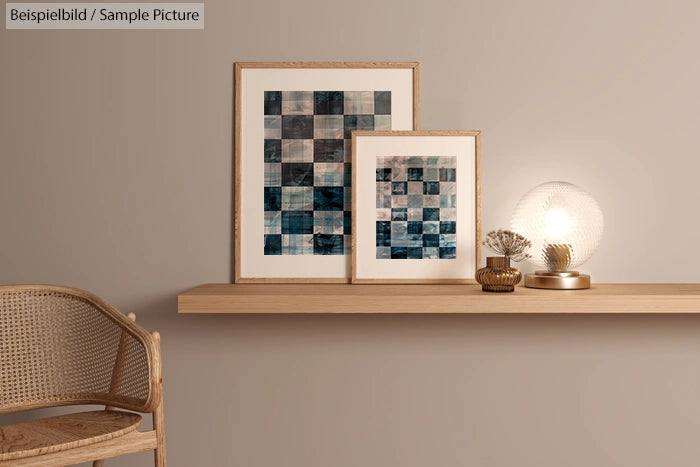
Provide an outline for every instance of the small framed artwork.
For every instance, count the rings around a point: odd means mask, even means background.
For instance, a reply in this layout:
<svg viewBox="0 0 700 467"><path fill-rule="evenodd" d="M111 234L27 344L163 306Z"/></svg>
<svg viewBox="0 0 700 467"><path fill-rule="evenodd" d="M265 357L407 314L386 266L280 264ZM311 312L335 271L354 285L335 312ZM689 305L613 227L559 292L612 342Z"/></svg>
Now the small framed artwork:
<svg viewBox="0 0 700 467"><path fill-rule="evenodd" d="M271 283L297 282L301 283L350 282L351 268L351 209L353 197L351 135L356 130L372 131L413 130L418 128L419 63L348 63L235 63L235 224L234 281L240 283L266 282Z"/></svg>
<svg viewBox="0 0 700 467"><path fill-rule="evenodd" d="M358 131L353 133L353 184L355 191L353 202L353 232L352 283L475 283L474 277L480 261L480 240L481 220L480 197L480 131L416 131L370 132Z"/></svg>

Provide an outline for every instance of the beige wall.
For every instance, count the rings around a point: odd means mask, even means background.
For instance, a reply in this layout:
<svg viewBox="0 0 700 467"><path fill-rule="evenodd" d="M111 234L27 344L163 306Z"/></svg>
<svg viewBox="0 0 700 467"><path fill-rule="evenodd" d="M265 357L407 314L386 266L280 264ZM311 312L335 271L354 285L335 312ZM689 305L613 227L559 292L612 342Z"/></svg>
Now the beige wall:
<svg viewBox="0 0 700 467"><path fill-rule="evenodd" d="M0 283L42 282L68 284L93 291L163 334L170 466L320 467L397 466L696 466L700 457L700 316L177 316L175 295L200 283L231 280L232 62L278 60L416 60L422 63L422 121L424 129L483 129L483 201L485 230L506 226L513 206L527 189L547 180L562 179L585 186L600 202L606 215L606 233L598 254L584 267L599 282L697 282L700 121L700 6L697 2L563 1L330 1L312 0L252 2L207 1L205 31L0 31ZM111 462L112 466L148 466L146 454Z"/></svg>

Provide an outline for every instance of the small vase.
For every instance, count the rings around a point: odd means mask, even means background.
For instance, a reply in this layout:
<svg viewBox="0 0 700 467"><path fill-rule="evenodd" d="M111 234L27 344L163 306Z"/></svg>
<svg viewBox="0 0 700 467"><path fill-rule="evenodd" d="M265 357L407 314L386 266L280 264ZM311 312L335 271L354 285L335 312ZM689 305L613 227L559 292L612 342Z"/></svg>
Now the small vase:
<svg viewBox="0 0 700 467"><path fill-rule="evenodd" d="M522 275L520 271L515 268L510 267L510 257L487 257L487 266L476 271L476 279L479 284L482 284L482 290L488 292L513 292L516 284L520 282Z"/></svg>

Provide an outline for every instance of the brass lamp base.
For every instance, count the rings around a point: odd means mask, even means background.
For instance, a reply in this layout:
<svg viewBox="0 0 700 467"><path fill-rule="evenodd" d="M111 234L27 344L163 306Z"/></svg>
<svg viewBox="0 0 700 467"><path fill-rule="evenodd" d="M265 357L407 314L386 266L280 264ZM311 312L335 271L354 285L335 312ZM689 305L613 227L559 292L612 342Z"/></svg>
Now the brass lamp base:
<svg viewBox="0 0 700 467"><path fill-rule="evenodd" d="M537 271L533 274L526 274L525 277L524 285L531 288L550 289L569 290L590 288L590 276L585 274L580 274L575 271L558 272L542 271Z"/></svg>

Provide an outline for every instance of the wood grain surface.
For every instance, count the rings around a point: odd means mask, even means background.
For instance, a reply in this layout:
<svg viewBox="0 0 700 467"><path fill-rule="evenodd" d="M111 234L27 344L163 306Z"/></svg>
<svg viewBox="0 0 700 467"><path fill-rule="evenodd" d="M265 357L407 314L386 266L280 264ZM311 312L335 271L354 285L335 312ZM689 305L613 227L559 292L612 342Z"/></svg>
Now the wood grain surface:
<svg viewBox="0 0 700 467"><path fill-rule="evenodd" d="M128 412L99 410L58 416L8 425L0 426L0 461L8 460L41 455L93 444L119 437L136 430L140 424L142 419L140 415Z"/></svg>
<svg viewBox="0 0 700 467"><path fill-rule="evenodd" d="M106 458L148 450L156 449L157 443L155 431L142 432L134 431L123 436L92 445L84 446L64 451L37 456L1 462L2 467L60 467L88 462L97 458Z"/></svg>
<svg viewBox="0 0 700 467"><path fill-rule="evenodd" d="M296 285L280 284L206 284L178 295L178 313L696 313L700 312L700 284L593 284L589 290L546 290L517 287L514 293L483 293L480 285L412 285L300 284Z"/></svg>

